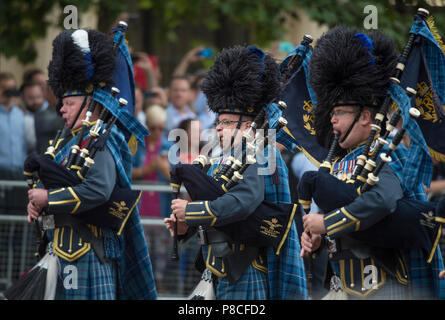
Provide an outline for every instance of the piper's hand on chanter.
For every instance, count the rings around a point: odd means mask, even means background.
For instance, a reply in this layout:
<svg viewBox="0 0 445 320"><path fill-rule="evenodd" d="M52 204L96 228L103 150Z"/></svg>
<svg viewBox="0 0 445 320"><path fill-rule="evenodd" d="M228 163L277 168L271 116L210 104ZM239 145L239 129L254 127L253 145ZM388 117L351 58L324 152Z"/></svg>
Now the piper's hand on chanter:
<svg viewBox="0 0 445 320"><path fill-rule="evenodd" d="M185 216L186 208L188 201L183 199L174 199L171 206L172 212L170 218L165 218L164 223L166 224L166 228L170 231L171 236L174 237L174 228L177 220L177 231L178 235L184 235L187 231L188 227L185 221Z"/></svg>
<svg viewBox="0 0 445 320"><path fill-rule="evenodd" d="M172 199L172 204L171 206L172 212L177 218L179 222L185 222L185 216L186 208L188 201L183 199L174 199L173 201Z"/></svg>
<svg viewBox="0 0 445 320"><path fill-rule="evenodd" d="M308 255L310 253L317 250L320 246L321 242L321 235L317 234L313 234L309 235L307 231L304 231L301 237L301 245L302 249L301 250L300 257L304 257Z"/></svg>
<svg viewBox="0 0 445 320"><path fill-rule="evenodd" d="M177 220L174 214L172 214L171 213L170 218L165 218L164 221L165 225L166 223L166 227L170 232L170 234L173 239L174 235L174 232L175 224ZM185 221L180 221L178 219L177 230L178 235L182 235L186 233L188 229L188 227Z"/></svg>
<svg viewBox="0 0 445 320"><path fill-rule="evenodd" d="M48 190L44 189L37 188L28 190L28 197L30 202L32 202L35 207L41 211L45 207L48 205Z"/></svg>
<svg viewBox="0 0 445 320"><path fill-rule="evenodd" d="M28 223L30 223L34 220L37 220L40 214L41 210L40 210L30 201L28 204L27 209L28 215L27 219Z"/></svg>
<svg viewBox="0 0 445 320"><path fill-rule="evenodd" d="M309 232L312 234L322 234L326 233L326 230L324 224L324 216L323 214L315 213L310 213L303 216L303 224L304 230Z"/></svg>

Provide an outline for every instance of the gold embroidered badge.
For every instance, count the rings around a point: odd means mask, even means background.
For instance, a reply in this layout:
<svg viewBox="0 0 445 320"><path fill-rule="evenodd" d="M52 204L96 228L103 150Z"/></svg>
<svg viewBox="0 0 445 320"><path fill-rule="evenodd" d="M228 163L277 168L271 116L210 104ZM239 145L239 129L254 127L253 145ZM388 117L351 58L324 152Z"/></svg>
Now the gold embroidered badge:
<svg viewBox="0 0 445 320"><path fill-rule="evenodd" d="M126 207L126 203L123 201L119 202L113 202L113 204L117 207L110 207L109 213L115 216L120 219L123 219L126 215L128 213L124 212L130 210L128 209L130 208Z"/></svg>
<svg viewBox="0 0 445 320"><path fill-rule="evenodd" d="M421 213L425 218L426 219L421 219L420 222L423 225L432 229L436 226L435 219L431 210L430 212L426 213Z"/></svg>
<svg viewBox="0 0 445 320"><path fill-rule="evenodd" d="M263 226L260 226L261 231L260 232L270 237L275 238L280 234L279 228L283 227L282 225L278 223L278 219L274 218L273 217L270 221L268 220L263 220L268 226L268 227L261 225Z"/></svg>
<svg viewBox="0 0 445 320"><path fill-rule="evenodd" d="M417 84L417 93L415 101L416 107L420 112L423 120L430 121L436 123L437 121L442 122L442 120L439 120L434 104L431 88L425 82L421 82Z"/></svg>
<svg viewBox="0 0 445 320"><path fill-rule="evenodd" d="M314 121L313 110L313 105L312 101L308 101L304 101L303 109L306 113L303 116L304 127L311 135L315 135Z"/></svg>

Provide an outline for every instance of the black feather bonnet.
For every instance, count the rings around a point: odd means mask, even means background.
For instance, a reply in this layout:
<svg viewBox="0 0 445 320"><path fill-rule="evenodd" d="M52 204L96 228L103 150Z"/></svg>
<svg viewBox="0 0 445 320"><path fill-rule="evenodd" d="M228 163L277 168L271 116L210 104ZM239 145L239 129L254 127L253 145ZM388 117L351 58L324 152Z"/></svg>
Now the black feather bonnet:
<svg viewBox="0 0 445 320"><path fill-rule="evenodd" d="M61 99L67 96L91 94L94 88L98 86L108 86L112 85L112 78L115 62L115 56L113 52L113 41L105 34L95 30L89 30L79 29L77 30L66 30L60 33L53 41L53 55L48 67L49 84L57 98Z"/></svg>
<svg viewBox="0 0 445 320"><path fill-rule="evenodd" d="M317 141L324 146L328 146L332 136L332 127L330 121L330 113L333 107L341 105L355 105L372 108L378 108L383 100L389 87L390 79L394 72L398 56L393 42L381 32L359 33L346 27L340 26L327 31L317 42L310 60L310 78L309 82L315 94L317 102L315 110L315 127L317 135Z"/></svg>
<svg viewBox="0 0 445 320"><path fill-rule="evenodd" d="M224 49L218 54L213 65L208 72L203 82L201 87L208 100L209 108L216 113L220 114L225 113L249 115L254 116L266 105L274 99L278 95L280 88L280 76L278 66L272 57L254 46L244 47L236 47Z"/></svg>

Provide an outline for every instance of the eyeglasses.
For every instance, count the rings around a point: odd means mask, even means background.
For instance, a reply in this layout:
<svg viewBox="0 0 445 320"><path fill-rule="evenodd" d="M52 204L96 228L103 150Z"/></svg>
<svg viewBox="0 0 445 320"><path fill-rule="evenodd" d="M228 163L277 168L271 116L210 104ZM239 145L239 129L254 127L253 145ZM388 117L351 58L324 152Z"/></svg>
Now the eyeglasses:
<svg viewBox="0 0 445 320"><path fill-rule="evenodd" d="M238 120L234 121L236 120L229 120L223 119L225 120L217 120L215 123L217 127L219 125L223 127L227 127L231 124L234 123L238 123ZM243 122L247 122L247 120L243 120L245 121L240 121Z"/></svg>
<svg viewBox="0 0 445 320"><path fill-rule="evenodd" d="M334 115L336 117L341 116L347 114L351 114L359 112L357 111L359 110L349 111L344 110L340 110L334 111L334 110L330 112L330 117L331 119Z"/></svg>

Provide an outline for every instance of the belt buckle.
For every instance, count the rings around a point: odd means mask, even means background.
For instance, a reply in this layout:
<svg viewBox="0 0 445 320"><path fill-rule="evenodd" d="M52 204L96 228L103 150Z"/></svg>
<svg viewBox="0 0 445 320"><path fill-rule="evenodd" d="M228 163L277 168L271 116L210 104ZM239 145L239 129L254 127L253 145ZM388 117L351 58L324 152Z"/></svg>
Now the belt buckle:
<svg viewBox="0 0 445 320"><path fill-rule="evenodd" d="M42 220L43 230L53 229L55 228L55 224L54 215L44 215L43 217L42 215Z"/></svg>
<svg viewBox="0 0 445 320"><path fill-rule="evenodd" d="M339 291L343 291L342 287L341 280L338 276L334 275L331 277L330 284L330 290L333 290L337 292Z"/></svg>
<svg viewBox="0 0 445 320"><path fill-rule="evenodd" d="M329 254L329 257L332 258L333 256L337 251L337 246L335 240L330 239L327 235L326 238L325 236L326 242L327 250Z"/></svg>
<svg viewBox="0 0 445 320"><path fill-rule="evenodd" d="M199 227L197 232L198 244L203 245L207 245L208 243L206 233L204 229L200 226Z"/></svg>

